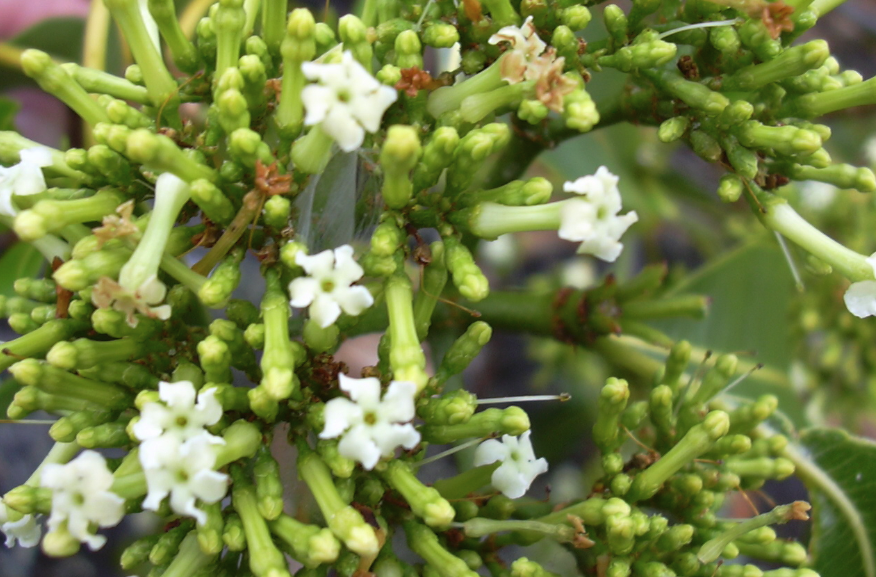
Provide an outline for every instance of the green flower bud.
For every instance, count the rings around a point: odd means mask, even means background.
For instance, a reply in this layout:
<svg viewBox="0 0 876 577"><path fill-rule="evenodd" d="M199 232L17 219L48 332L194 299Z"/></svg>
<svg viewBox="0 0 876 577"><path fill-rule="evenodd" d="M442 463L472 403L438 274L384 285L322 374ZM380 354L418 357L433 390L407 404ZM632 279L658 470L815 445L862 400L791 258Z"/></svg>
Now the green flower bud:
<svg viewBox="0 0 876 577"><path fill-rule="evenodd" d="M390 462L383 474L389 485L401 494L416 515L422 518L426 525L438 528L445 527L454 519L455 511L448 501L443 498L436 489L423 485L414 475L406 463L396 460Z"/></svg>
<svg viewBox="0 0 876 577"><path fill-rule="evenodd" d="M222 536L223 541L230 551L242 551L246 549L246 539L242 521L238 514L233 512L227 515L226 513Z"/></svg>
<svg viewBox="0 0 876 577"><path fill-rule="evenodd" d="M55 63L49 55L44 52L33 49L28 49L21 54L21 66L24 73L35 80L43 90L51 94L61 100L93 127L101 122L110 122L107 114L61 66Z"/></svg>
<svg viewBox="0 0 876 577"><path fill-rule="evenodd" d="M265 202L263 211L264 221L266 225L280 230L285 229L289 223L291 208L291 201L285 197L276 195L271 197Z"/></svg>
<svg viewBox="0 0 876 577"><path fill-rule="evenodd" d="M490 339L492 335L492 327L481 321L476 321L467 328L465 333L456 340L447 351L436 373L436 382L443 383L453 375L460 374L473 361Z"/></svg>
<svg viewBox="0 0 876 577"><path fill-rule="evenodd" d="M708 162L720 162L724 152L716 139L709 134L701 130L692 130L689 135L691 148L695 153Z"/></svg>
<svg viewBox="0 0 876 577"><path fill-rule="evenodd" d="M76 441L79 445L85 448L104 448L121 447L130 444L130 439L126 430L127 424L127 419L115 422L102 424L84 429L77 434Z"/></svg>
<svg viewBox="0 0 876 577"><path fill-rule="evenodd" d="M779 154L791 156L812 154L822 146L822 139L816 132L791 126L767 126L756 121L750 120L739 125L735 132L738 139L744 146L756 148L771 148Z"/></svg>
<svg viewBox="0 0 876 577"><path fill-rule="evenodd" d="M384 200L389 207L395 209L404 208L410 200L413 190L410 173L416 165L422 153L419 138L416 131L413 127L398 125L392 125L387 133L387 137L381 150L380 160L384 171L384 181L382 189L382 193Z"/></svg>
<svg viewBox="0 0 876 577"><path fill-rule="evenodd" d="M614 45L618 46L622 46L627 43L628 23L626 15L621 8L613 4L609 4L604 8L603 17L605 26Z"/></svg>
<svg viewBox="0 0 876 577"><path fill-rule="evenodd" d="M422 40L425 45L437 48L449 48L459 41L459 34L455 26L444 22L436 21L425 27L422 33Z"/></svg>
<svg viewBox="0 0 876 577"><path fill-rule="evenodd" d="M193 528L193 522L187 519L178 525L167 530L161 535L149 553L149 562L154 565L163 565L170 562L177 554L183 540Z"/></svg>
<svg viewBox="0 0 876 577"><path fill-rule="evenodd" d="M690 120L685 116L676 116L665 121L661 124L658 130L658 139L662 142L666 143L673 142L681 138L689 128L690 124Z"/></svg>
<svg viewBox="0 0 876 577"><path fill-rule="evenodd" d="M587 7L582 5L573 5L561 10L559 15L561 23L574 31L579 31L584 29L592 19L592 15Z"/></svg>
<svg viewBox="0 0 876 577"><path fill-rule="evenodd" d="M417 415L426 422L433 425L451 425L468 422L477 407L476 396L463 389L458 389L440 396L426 399L417 407Z"/></svg>
<svg viewBox="0 0 876 577"><path fill-rule="evenodd" d="M315 567L321 564L327 564L334 563L338 558L340 551L340 543L330 530L313 525L306 525L282 513L278 518L269 523L270 531L282 540L289 548L294 556L307 567Z"/></svg>
<svg viewBox="0 0 876 577"><path fill-rule="evenodd" d="M623 47L611 55L600 57L598 61L599 65L613 67L623 72L627 72L643 68L651 68L661 66L676 56L676 45L659 40Z"/></svg>
<svg viewBox="0 0 876 577"><path fill-rule="evenodd" d="M629 387L626 380L613 378L608 379L600 394L597 418L593 428L593 440L602 453L609 453L615 449L619 435L619 417L626 407L629 396Z"/></svg>
<svg viewBox="0 0 876 577"><path fill-rule="evenodd" d="M495 434L517 436L528 430L530 426L529 418L523 410L518 407L511 407L504 409L493 408L474 414L467 422L450 425L435 425L427 424L420 430L424 441L437 444L445 444L474 437L484 437Z"/></svg>
<svg viewBox="0 0 876 577"><path fill-rule="evenodd" d="M147 561L149 553L157 542L161 535L158 534L154 535L148 535L137 540L123 550L120 560L120 564L123 570L130 571Z"/></svg>
<svg viewBox="0 0 876 577"><path fill-rule="evenodd" d="M718 193L719 198L725 202L734 202L738 200L742 194L744 187L743 180L734 174L726 174L721 177L717 193Z"/></svg>
<svg viewBox="0 0 876 577"><path fill-rule="evenodd" d="M446 252L445 259L446 266L452 276L453 282L463 297L475 302L485 299L489 292L489 282L475 262L473 257L467 248L454 236L443 237Z"/></svg>
<svg viewBox="0 0 876 577"><path fill-rule="evenodd" d="M256 490L237 467L232 467L231 472L234 482L232 488L232 505L239 516L242 523L249 555L249 566L255 577L278 577L289 576L286 560L272 540L267 522L259 513Z"/></svg>
<svg viewBox="0 0 876 577"><path fill-rule="evenodd" d="M461 558L455 556L442 547L436 535L425 526L413 521L406 521L404 525L408 546L428 563L437 573L441 577L474 577L478 574L473 572Z"/></svg>

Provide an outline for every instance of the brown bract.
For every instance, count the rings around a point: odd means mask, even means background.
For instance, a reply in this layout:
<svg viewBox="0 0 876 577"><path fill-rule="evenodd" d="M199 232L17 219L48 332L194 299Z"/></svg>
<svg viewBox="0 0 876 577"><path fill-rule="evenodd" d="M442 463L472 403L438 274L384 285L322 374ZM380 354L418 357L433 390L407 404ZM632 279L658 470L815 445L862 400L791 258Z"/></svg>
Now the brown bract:
<svg viewBox="0 0 876 577"><path fill-rule="evenodd" d="M781 1L764 5L761 14L761 18L768 31L773 39L777 39L783 31L792 32L794 29L794 23L790 17L794 10L794 8L785 4Z"/></svg>
<svg viewBox="0 0 876 577"><path fill-rule="evenodd" d="M397 90L402 90L410 97L415 97L420 90L433 90L442 84L432 78L429 72L421 70L417 67L406 68L401 70L401 79L393 86Z"/></svg>
<svg viewBox="0 0 876 577"><path fill-rule="evenodd" d="M280 195L288 193L291 189L291 175L282 175L278 173L276 161L269 166L266 166L258 159L255 166L256 171L255 182L256 189L263 194L267 196Z"/></svg>

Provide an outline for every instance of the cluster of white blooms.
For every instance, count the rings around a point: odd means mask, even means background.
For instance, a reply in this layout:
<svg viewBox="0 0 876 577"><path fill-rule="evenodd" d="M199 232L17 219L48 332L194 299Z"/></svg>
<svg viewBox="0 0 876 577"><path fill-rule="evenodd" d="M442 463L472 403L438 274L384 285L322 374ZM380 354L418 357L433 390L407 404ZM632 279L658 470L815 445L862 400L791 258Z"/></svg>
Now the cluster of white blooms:
<svg viewBox="0 0 876 577"><path fill-rule="evenodd" d="M201 524L206 523L206 514L195 506L196 498L208 503L215 503L226 495L228 483L227 475L214 471L216 456L210 445L225 443L223 439L208 432L204 428L218 422L223 413L222 405L214 398L214 389L196 395L195 386L187 380L173 383L159 382L159 397L162 402L150 402L143 406L139 419L133 426L134 435L140 440L139 459L147 480L148 494L142 505L146 509L157 510L165 497L170 496L170 506L176 513L193 517Z"/></svg>
<svg viewBox="0 0 876 577"><path fill-rule="evenodd" d="M40 482L43 487L52 489L52 509L47 523L50 533L65 528L69 534L87 545L93 550L101 548L107 540L103 535L96 535L89 530L89 525L93 523L100 527L109 527L117 525L124 516L124 499L111 491L114 478L103 456L94 451L86 450L75 459L66 464L46 464L41 475Z"/></svg>
<svg viewBox="0 0 876 577"><path fill-rule="evenodd" d="M587 253L609 262L614 262L621 253L623 246L619 241L621 237L632 224L639 220L635 210L622 215L618 214L622 207L620 193L617 186L618 177L610 172L605 166L600 166L595 174L582 177L573 182L566 182L563 189L567 192L574 192L584 197L571 199L565 203L558 234L561 239L582 242L577 253Z"/></svg>
<svg viewBox="0 0 876 577"><path fill-rule="evenodd" d="M48 149L40 147L20 150L20 163L9 167L0 167L0 215L14 216L18 213L12 199L12 195L23 196L37 194L44 191L48 188L41 168L52 165L51 153Z"/></svg>
<svg viewBox="0 0 876 577"><path fill-rule="evenodd" d="M536 459L530 438L531 431L527 431L518 437L503 435L502 440L490 439L480 444L475 452L473 465L480 466L500 462L500 466L491 474L491 485L509 498L515 499L523 496L537 476L548 471L548 462L543 458Z"/></svg>
<svg viewBox="0 0 876 577"><path fill-rule="evenodd" d="M314 62L302 63L302 71L308 79L316 82L305 87L301 94L306 113L304 123L309 126L320 124L323 131L334 139L340 148L349 153L362 145L366 131L373 133L378 131L384 111L398 99L396 90L379 82L355 59L350 51L345 51L340 63L321 64Z"/></svg>
<svg viewBox="0 0 876 577"><path fill-rule="evenodd" d="M302 252L296 254L296 263L304 269L308 276L297 278L290 283L289 290L292 306L298 308L308 307L310 316L320 327L325 328L334 323L340 315L341 311L354 316L358 315L373 304L373 297L364 286L351 286L365 274L362 268L353 257L353 248L349 245L344 245L332 250L326 250L310 257Z"/></svg>
<svg viewBox="0 0 876 577"><path fill-rule="evenodd" d="M860 318L864 318L876 315L876 280L865 280L852 283L844 294L844 301L849 311L854 315ZM865 260L873 269L876 275L876 252Z"/></svg>
<svg viewBox="0 0 876 577"><path fill-rule="evenodd" d="M372 470L382 456L390 455L399 445L410 450L420 442L420 434L410 422L415 416L414 398L417 390L415 383L400 381L392 381L382 399L380 381L376 378L354 379L340 373L339 378L340 389L348 393L352 400L342 397L333 398L326 404L324 413L325 427L319 436L324 439L341 438L337 449L341 455L361 463L365 469Z"/></svg>

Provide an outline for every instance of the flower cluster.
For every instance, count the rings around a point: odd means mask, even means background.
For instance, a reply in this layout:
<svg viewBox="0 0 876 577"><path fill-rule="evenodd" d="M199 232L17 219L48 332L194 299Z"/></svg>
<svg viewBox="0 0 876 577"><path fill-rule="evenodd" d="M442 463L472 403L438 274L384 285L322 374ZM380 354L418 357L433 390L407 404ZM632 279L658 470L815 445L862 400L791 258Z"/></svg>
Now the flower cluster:
<svg viewBox="0 0 876 577"><path fill-rule="evenodd" d="M216 456L212 448L215 444L224 444L224 440L206 431L205 427L216 424L223 414L222 407L214 397L215 391L211 389L196 396L195 386L187 380L173 383L160 382L158 395L161 402L148 402L142 408L139 420L132 427L133 434L140 440L139 459L147 479L148 493L143 503L145 509L157 510L165 497L170 496L170 506L178 514L194 517L201 525L206 521L206 514L195 505L196 498L208 504L222 500L227 491L228 475L214 471Z"/></svg>

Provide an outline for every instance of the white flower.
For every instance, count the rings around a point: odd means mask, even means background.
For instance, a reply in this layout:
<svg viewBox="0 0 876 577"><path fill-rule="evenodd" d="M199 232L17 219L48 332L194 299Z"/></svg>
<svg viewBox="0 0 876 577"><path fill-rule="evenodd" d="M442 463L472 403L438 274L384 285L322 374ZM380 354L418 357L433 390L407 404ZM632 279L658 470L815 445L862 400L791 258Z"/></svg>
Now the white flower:
<svg viewBox="0 0 876 577"><path fill-rule="evenodd" d="M364 271L353 258L353 248L347 244L333 250L327 250L311 257L300 252L296 256L296 262L310 276L294 279L289 286L292 307L301 308L309 306L310 316L323 328L328 327L336 321L342 311L350 315L356 316L373 304L373 297L364 286L350 286L364 275Z"/></svg>
<svg viewBox="0 0 876 577"><path fill-rule="evenodd" d="M20 150L20 162L10 167L0 167L0 214L8 216L15 216L17 212L12 199L12 195L23 196L37 194L46 190L47 186L41 167L51 166L52 162L51 152L43 146Z"/></svg>
<svg viewBox="0 0 876 577"><path fill-rule="evenodd" d="M92 522L100 527L110 527L118 524L124 515L124 499L110 491L114 478L107 466L104 457L94 451L86 450L75 459L66 464L45 464L41 477L41 486L52 489L52 504L51 513L47 523L50 531L55 531L65 520L70 534L89 546L93 550L101 548L107 540L104 536L92 534L89 530L89 526Z"/></svg>
<svg viewBox="0 0 876 577"><path fill-rule="evenodd" d="M511 47L502 57L501 65L501 74L503 79L512 84L527 80L537 80L553 62L553 55L547 58L539 58L548 46L541 40L537 33L532 16L528 16L521 27L513 26L506 26L490 37L489 43L494 45L504 41L510 43Z"/></svg>
<svg viewBox="0 0 876 577"><path fill-rule="evenodd" d="M595 174L582 177L573 182L566 182L563 189L567 192L573 192L586 196L580 199L574 198L567 201L561 215L561 223L558 233L559 237L566 240L583 242L577 252L592 254L598 258L610 262L615 261L622 251L623 246L618 240L632 224L639 220L635 210L623 215L617 215L621 209L621 197L617 187L618 177L609 172L606 167L600 166Z"/></svg>
<svg viewBox="0 0 876 577"><path fill-rule="evenodd" d="M139 457L146 479L148 492L143 504L144 509L157 510L163 499L169 495L171 509L176 513L193 517L201 526L207 521L207 515L195 506L195 500L199 499L207 503L216 503L226 495L228 484L228 476L213 470L216 459L209 434L203 433L182 442L177 435L167 434L143 442L140 446Z"/></svg>
<svg viewBox="0 0 876 577"><path fill-rule="evenodd" d="M409 423L415 416L414 397L418 388L414 383L403 381L392 381L382 399L380 381L376 378L354 379L340 373L339 378L340 388L349 394L352 401L342 397L333 398L324 406L325 427L319 436L325 440L343 435L337 447L341 455L360 462L366 470L372 470L381 457L389 454L400 446L410 450L420 442L420 433Z"/></svg>
<svg viewBox="0 0 876 577"><path fill-rule="evenodd" d="M502 440L492 439L485 441L477 447L474 457L474 466L485 465L500 461L501 465L492 473L491 484L509 498L515 499L523 496L537 476L548 471L547 461L543 458L536 459L534 453L530 439L530 430L517 437L503 435Z"/></svg>
<svg viewBox="0 0 876 577"><path fill-rule="evenodd" d="M302 71L307 78L319 82L306 86L302 91L301 96L306 112L304 123L310 125L321 123L322 130L336 141L342 150L349 152L361 147L366 130L373 133L378 131L384 111L398 98L396 90L379 82L360 64L356 61L349 50L343 54L341 63L325 64L306 62L302 64Z"/></svg>
<svg viewBox="0 0 876 577"><path fill-rule="evenodd" d="M140 313L148 317L163 320L169 319L172 311L171 305L159 305L164 301L167 291L166 286L153 274L146 279L136 291L130 292L113 280L107 277L100 278L94 289L92 296L92 303L99 308L112 308L126 314L126 323L133 328L139 323L135 313Z"/></svg>
<svg viewBox="0 0 876 577"><path fill-rule="evenodd" d="M33 547L37 545L41 536L41 529L34 515L27 514L15 521L9 521L7 507L0 503L0 530L6 535L5 546L9 548L14 547L17 541L19 545L25 548Z"/></svg>
<svg viewBox="0 0 876 577"><path fill-rule="evenodd" d="M844 301L849 311L857 317L862 318L876 315L876 280L866 280L852 283L849 287L844 295ZM873 269L876 274L876 252L865 260Z"/></svg>
<svg viewBox="0 0 876 577"><path fill-rule="evenodd" d="M159 385L159 397L164 404L152 402L144 404L139 419L132 427L135 436L142 442L162 436L173 436L182 443L196 436L206 435L211 443L224 444L223 438L206 433L205 428L218 422L223 413L222 405L215 399L215 388L198 394L196 403L196 389L190 381L180 381L173 383L161 381Z"/></svg>

